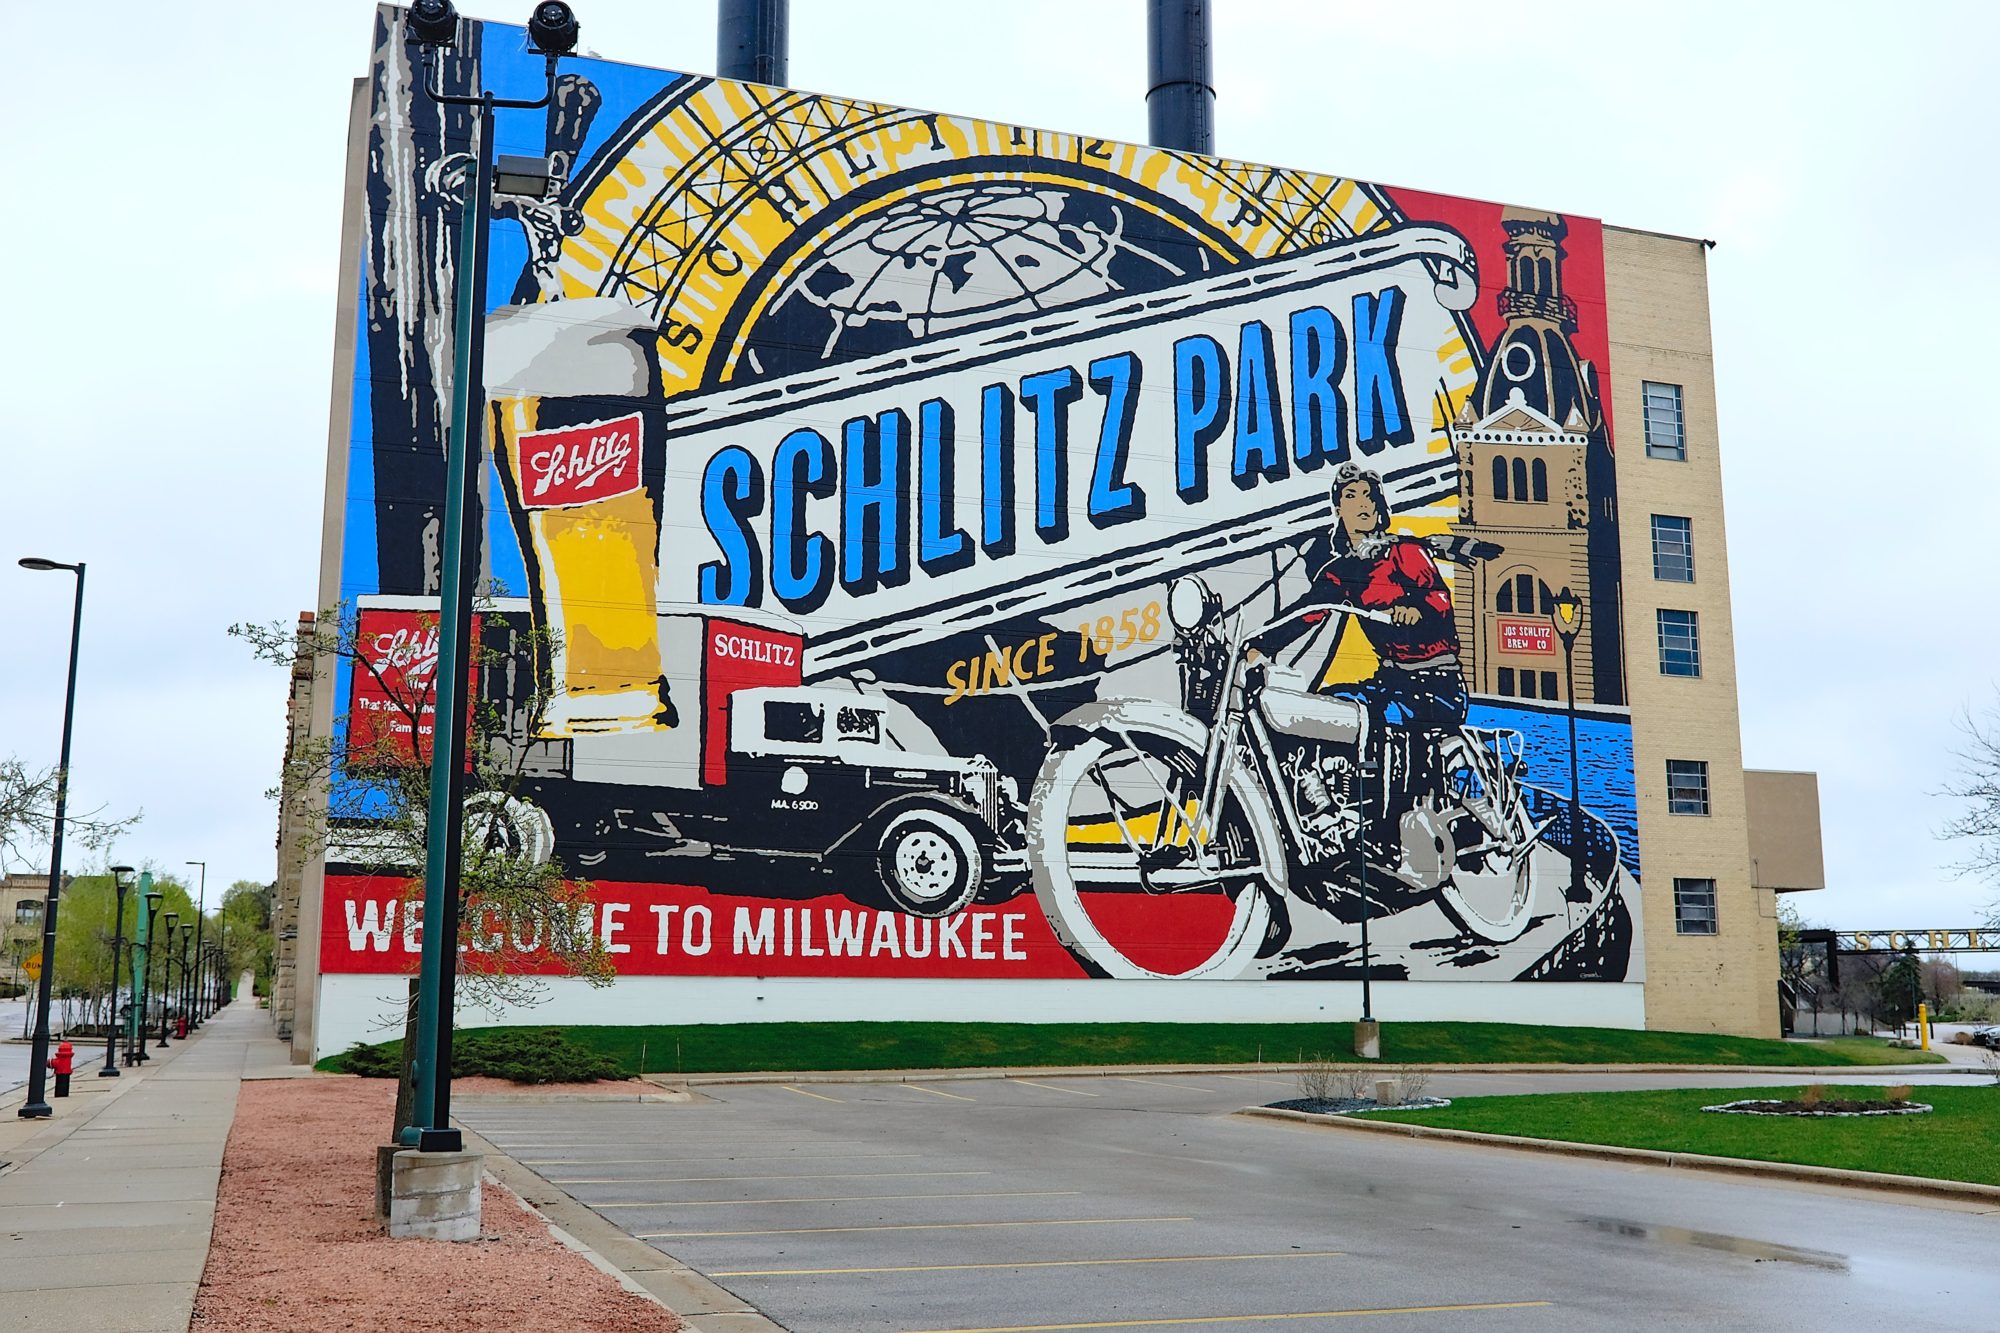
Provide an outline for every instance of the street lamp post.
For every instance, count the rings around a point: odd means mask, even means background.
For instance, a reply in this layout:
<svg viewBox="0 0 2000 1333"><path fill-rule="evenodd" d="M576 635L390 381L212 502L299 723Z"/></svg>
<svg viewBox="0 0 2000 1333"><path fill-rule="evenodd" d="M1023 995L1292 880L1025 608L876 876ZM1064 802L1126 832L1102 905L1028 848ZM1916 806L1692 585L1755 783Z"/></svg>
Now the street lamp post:
<svg viewBox="0 0 2000 1333"><path fill-rule="evenodd" d="M164 1049L170 1044L168 1028L173 990L173 944L177 931L178 913L170 911L163 914L163 927L161 939L162 957L161 1018L157 1047Z"/></svg>
<svg viewBox="0 0 2000 1333"><path fill-rule="evenodd" d="M463 822L467 651L478 554L477 540L467 540L467 502L476 507L481 456L473 437L484 409L483 358L486 294L486 243L494 179L494 117L496 109L541 109L552 101L558 59L575 48L579 28L569 6L559 0L542 0L527 21L532 50L544 56L547 89L540 99L502 99L486 89L476 94L449 94L425 78L425 92L435 103L477 108L477 129L472 145L473 166L462 210L455 308L451 422L447 440L446 489L441 566L439 651L434 676L435 699L424 886L424 927L420 972L413 1122L402 1138L425 1151L460 1151L463 1137L449 1123L451 1049ZM450 0L415 0L405 20L426 53L453 46L459 19Z"/></svg>
<svg viewBox="0 0 2000 1333"><path fill-rule="evenodd" d="M18 562L22 567L36 572L68 571L75 575L75 596L62 736L56 778L56 792L51 837L51 862L42 925L41 973L37 979L37 1010L27 1096L17 1114L22 1118L46 1118L53 1114L46 1089L57 922L62 871L61 866L69 772L86 563L69 564L32 556Z"/></svg>
<svg viewBox="0 0 2000 1333"><path fill-rule="evenodd" d="M1570 903L1587 902L1590 895L1585 880L1583 857L1584 840L1581 816L1578 736L1574 676L1574 647L1582 627L1583 603L1566 585L1555 599L1556 629L1563 645L1565 668L1565 701L1568 727L1569 769L1570 884L1565 907L1567 919Z"/></svg>
<svg viewBox="0 0 2000 1333"><path fill-rule="evenodd" d="M146 903L145 960L134 1009L137 1044L135 1062L143 1064L150 1059L147 1049L152 966L156 950L157 934L154 925L164 897L162 892L146 887L141 895Z"/></svg>
<svg viewBox="0 0 2000 1333"><path fill-rule="evenodd" d="M30 1025L34 1007L32 1002L27 999L26 990L21 984L23 972L23 961L28 946L26 940L16 940L10 945L16 987L20 987L23 1000L23 1020L22 1039L25 1040L29 1037Z"/></svg>
<svg viewBox="0 0 2000 1333"><path fill-rule="evenodd" d="M181 976L180 1005L183 1026L182 1031L183 1038L193 1028L192 1015L194 999L192 980L193 942L196 932L196 924L184 922L181 926L180 957Z"/></svg>
<svg viewBox="0 0 2000 1333"><path fill-rule="evenodd" d="M1380 765L1366 754L1365 744L1357 763L1356 816L1353 853L1353 869L1357 894L1362 906L1360 933L1362 979L1362 1016L1356 1034L1356 1053L1366 1058L1377 1058L1379 1054L1379 1032L1372 1010L1372 959L1370 941L1370 920L1372 916L1372 902L1367 883L1367 833L1368 829L1369 775L1379 772Z"/></svg>
<svg viewBox="0 0 2000 1333"><path fill-rule="evenodd" d="M110 867L115 889L114 936L108 992L109 998L109 1011L106 1022L107 1041L104 1066L99 1071L99 1077L118 1077L121 1073L115 1062L120 1033L119 962L123 944L123 906L130 888L134 869L127 864Z"/></svg>
<svg viewBox="0 0 2000 1333"><path fill-rule="evenodd" d="M188 860L186 864L200 868L200 883L195 931L195 944L197 961L199 960L205 924L205 886L206 864L205 860ZM191 1016L191 1024L198 1027L202 1019L198 981L193 991L194 1007Z"/></svg>

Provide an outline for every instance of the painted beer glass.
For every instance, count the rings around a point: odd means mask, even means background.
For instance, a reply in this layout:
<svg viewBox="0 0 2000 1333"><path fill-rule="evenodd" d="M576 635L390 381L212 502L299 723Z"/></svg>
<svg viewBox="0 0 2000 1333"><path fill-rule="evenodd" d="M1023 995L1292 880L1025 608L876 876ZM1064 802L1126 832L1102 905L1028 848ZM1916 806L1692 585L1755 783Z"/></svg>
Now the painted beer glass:
<svg viewBox="0 0 2000 1333"><path fill-rule="evenodd" d="M547 735L644 730L671 724L658 633L656 589L665 462L665 429L654 326L644 314L618 299L593 298L504 307L488 318L487 392L492 444L524 555L535 614L552 632L546 669L552 696L544 728Z"/></svg>

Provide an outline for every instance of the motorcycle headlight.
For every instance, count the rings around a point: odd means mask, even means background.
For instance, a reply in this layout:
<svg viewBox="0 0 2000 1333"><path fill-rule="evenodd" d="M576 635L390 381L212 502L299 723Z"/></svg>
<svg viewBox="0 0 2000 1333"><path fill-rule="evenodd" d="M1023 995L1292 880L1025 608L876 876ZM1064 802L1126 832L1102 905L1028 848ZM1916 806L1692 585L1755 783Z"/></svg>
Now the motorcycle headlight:
<svg viewBox="0 0 2000 1333"><path fill-rule="evenodd" d="M1168 617L1174 627L1183 632L1190 632L1204 627L1221 614L1220 599L1199 576L1185 575L1174 580L1170 586L1167 602Z"/></svg>

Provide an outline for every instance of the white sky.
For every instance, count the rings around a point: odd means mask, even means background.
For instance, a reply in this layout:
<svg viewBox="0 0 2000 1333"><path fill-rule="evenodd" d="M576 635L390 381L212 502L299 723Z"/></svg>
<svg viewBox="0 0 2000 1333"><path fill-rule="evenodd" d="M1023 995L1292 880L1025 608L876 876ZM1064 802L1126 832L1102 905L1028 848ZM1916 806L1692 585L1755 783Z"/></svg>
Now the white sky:
<svg viewBox="0 0 2000 1333"><path fill-rule="evenodd" d="M1226 155L1598 216L1615 223L1716 239L1710 267L1746 762L1820 772L1829 890L1800 901L1809 916L1839 927L1965 925L1996 892L1949 876L1956 851L1936 841L1960 708L1995 706L2000 642L1992 531L2000 463L1990 359L2000 101L1990 60L2000 45L2000 6L1987 1L1857 4L1358 3L1354 0L1225 0L1217 18L1218 148ZM20 52L0 94L8 141L0 375L9 409L0 454L0 753L53 764L59 737L71 581L13 567L26 553L90 562L74 767L74 804L146 812L119 855L171 870L205 856L213 884L274 875L274 811L263 797L280 761L284 678L222 633L235 619L289 620L312 603L317 570L348 82L365 71L373 0L260 5L124 2ZM1144 0L793 0L792 82L801 88L1129 139L1144 138ZM701 72L714 68L713 0L576 0L586 46L609 58ZM520 22L529 1L461 0L474 16Z"/></svg>

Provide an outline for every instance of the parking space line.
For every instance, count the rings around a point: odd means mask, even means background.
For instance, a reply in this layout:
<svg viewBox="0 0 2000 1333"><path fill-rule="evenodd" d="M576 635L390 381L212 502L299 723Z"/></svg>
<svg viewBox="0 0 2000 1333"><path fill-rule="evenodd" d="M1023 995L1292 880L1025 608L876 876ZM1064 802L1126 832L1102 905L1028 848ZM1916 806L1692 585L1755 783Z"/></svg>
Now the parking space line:
<svg viewBox="0 0 2000 1333"><path fill-rule="evenodd" d="M1146 1083L1164 1087L1208 1093L1217 1090L1181 1083L1170 1083L1159 1080L1128 1076L1121 1076L1121 1081L1136 1083Z"/></svg>
<svg viewBox="0 0 2000 1333"><path fill-rule="evenodd" d="M1251 1076L1232 1074L1223 1074L1221 1077L1242 1081L1246 1081L1283 1086L1293 1086L1293 1081L1290 1081L1268 1076Z"/></svg>
<svg viewBox="0 0 2000 1333"><path fill-rule="evenodd" d="M928 1333L1058 1333L1075 1330L1283 1321L1310 1319L1461 1312L1476 1312L1547 1307L1553 1302L1538 1300L1532 1301L1449 1304L1403 1307L1357 1308L1325 1311L1203 1316L1189 1316L988 1327L924 1331Z"/></svg>
<svg viewBox="0 0 2000 1333"><path fill-rule="evenodd" d="M1277 1253L1028 1261L1009 1263L975 1263L871 1267L718 1271L708 1273L713 1278L851 1275L909 1272L931 1272L1056 1267L1075 1267L1282 1260L1328 1257L1344 1257L1345 1252L1330 1251L1324 1252L1288 1251Z"/></svg>
<svg viewBox="0 0 2000 1333"><path fill-rule="evenodd" d="M1042 1088L1081 1097L1100 1097L1100 1093L1073 1089L1025 1078L1014 1078L1007 1081L1033 1087Z"/></svg>
<svg viewBox="0 0 2000 1333"><path fill-rule="evenodd" d="M743 1207L821 1203L948 1199L1044 1197L1072 1197L1083 1193L1077 1190L1054 1191L978 1192L960 1193L902 1194L859 1196L830 1196L764 1199L681 1200L593 1202L587 1205L594 1209L621 1208L667 1208L709 1206Z"/></svg>
<svg viewBox="0 0 2000 1333"><path fill-rule="evenodd" d="M786 1090L802 1096L833 1103L844 1104L843 1099L835 1098L806 1090L792 1085L778 1085Z"/></svg>
<svg viewBox="0 0 2000 1333"><path fill-rule="evenodd" d="M977 1100L960 1094L946 1092L916 1084L907 1082L895 1085L951 1099L971 1102Z"/></svg>
<svg viewBox="0 0 2000 1333"><path fill-rule="evenodd" d="M820 1234L949 1229L988 1229L1049 1226L1122 1225L1153 1223L1186 1223L1194 1220L1193 1216L1156 1216L1148 1217L1014 1220L1010 1221L860 1225L852 1226L640 1233L637 1238L644 1240L661 1239L714 1238L777 1235Z"/></svg>
<svg viewBox="0 0 2000 1333"><path fill-rule="evenodd" d="M550 1159L518 1158L521 1163L528 1166L575 1166L715 1162L721 1153L711 1153L707 1155L688 1157L610 1158L564 1158ZM924 1156L919 1153L848 1153L815 1151L803 1160L818 1160L836 1158L851 1160L904 1160ZM760 1156L759 1161L770 1160Z"/></svg>
<svg viewBox="0 0 2000 1333"><path fill-rule="evenodd" d="M866 1179L988 1176L991 1170L954 1171L869 1172L859 1173L796 1173L691 1177L622 1178L567 1178L545 1177L550 1183L561 1185L719 1182L738 1181Z"/></svg>

